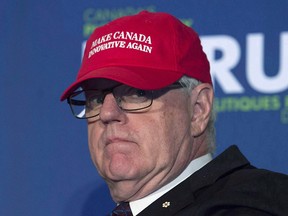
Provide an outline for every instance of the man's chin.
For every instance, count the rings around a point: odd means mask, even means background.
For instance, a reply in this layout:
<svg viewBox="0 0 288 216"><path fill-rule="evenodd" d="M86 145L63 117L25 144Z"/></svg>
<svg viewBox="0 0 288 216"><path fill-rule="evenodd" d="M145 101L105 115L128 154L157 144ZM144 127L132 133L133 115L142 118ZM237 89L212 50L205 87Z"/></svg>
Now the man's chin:
<svg viewBox="0 0 288 216"><path fill-rule="evenodd" d="M106 170L107 178L108 178L113 181L121 181L130 180L134 178L135 177L133 173L134 173L135 167L131 166L133 163L129 160L128 160L121 158L115 158L111 160L110 161L108 168Z"/></svg>

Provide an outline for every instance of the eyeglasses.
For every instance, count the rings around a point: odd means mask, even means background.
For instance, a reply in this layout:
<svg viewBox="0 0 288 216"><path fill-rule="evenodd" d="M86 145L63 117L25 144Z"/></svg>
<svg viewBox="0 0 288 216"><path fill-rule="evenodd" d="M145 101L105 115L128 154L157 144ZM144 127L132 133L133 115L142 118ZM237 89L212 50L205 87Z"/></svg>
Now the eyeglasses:
<svg viewBox="0 0 288 216"><path fill-rule="evenodd" d="M73 114L76 118L81 119L86 119L98 116L99 115L105 98L108 94L112 93L119 108L124 111L131 112L135 112L143 110L150 107L153 103L153 99L157 96L156 91L148 90L143 90L135 88L125 85L121 84L109 89L104 90L100 90L88 89L77 91L71 94L67 99L68 104L69 104ZM168 89L181 88L182 86L179 82L166 87Z"/></svg>

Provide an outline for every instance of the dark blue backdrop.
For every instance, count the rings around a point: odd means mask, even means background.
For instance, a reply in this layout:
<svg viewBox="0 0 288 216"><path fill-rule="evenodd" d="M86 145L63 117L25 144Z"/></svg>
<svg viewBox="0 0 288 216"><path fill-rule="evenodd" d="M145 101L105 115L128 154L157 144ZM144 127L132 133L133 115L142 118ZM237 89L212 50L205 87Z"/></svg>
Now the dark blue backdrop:
<svg viewBox="0 0 288 216"><path fill-rule="evenodd" d="M95 27L120 16L138 12L143 9L169 12L182 19L186 24L194 27L200 34L206 51L211 62L216 94L216 106L219 112L217 120L217 154L231 144L237 144L248 158L257 166L288 174L287 143L288 117L288 0L272 0L181 0L135 1L131 0L113 1L88 0L84 1L68 0L35 1L29 0L1 0L0 5L0 98L1 102L0 111L1 120L0 125L0 216L82 216L105 215L114 205L110 198L108 189L98 175L90 160L87 143L85 122L73 118L67 105L59 102L60 93L74 80L81 61L82 45Z"/></svg>

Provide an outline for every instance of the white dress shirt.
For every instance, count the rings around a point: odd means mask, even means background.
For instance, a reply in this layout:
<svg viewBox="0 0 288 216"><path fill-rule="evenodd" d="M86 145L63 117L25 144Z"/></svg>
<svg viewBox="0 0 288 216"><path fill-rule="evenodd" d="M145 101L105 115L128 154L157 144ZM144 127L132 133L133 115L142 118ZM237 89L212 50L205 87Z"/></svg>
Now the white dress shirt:
<svg viewBox="0 0 288 216"><path fill-rule="evenodd" d="M195 172L204 166L213 159L211 154L207 154L205 155L200 157L190 162L190 163L187 167L179 176L169 183L151 194L145 197L135 201L130 202L130 207L133 214L135 216L138 214L156 200L160 197L179 184L186 179Z"/></svg>

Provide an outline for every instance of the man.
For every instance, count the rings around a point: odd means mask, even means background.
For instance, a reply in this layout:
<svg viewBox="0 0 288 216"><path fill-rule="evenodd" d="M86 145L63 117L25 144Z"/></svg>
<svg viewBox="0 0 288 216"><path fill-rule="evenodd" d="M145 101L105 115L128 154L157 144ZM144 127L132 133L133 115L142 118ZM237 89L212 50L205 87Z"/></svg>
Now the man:
<svg viewBox="0 0 288 216"><path fill-rule="evenodd" d="M136 15L123 17L96 29L87 42L82 64L76 81L62 95L61 100L67 99L76 118L87 119L89 144L92 159L99 173L108 184L112 198L119 205L111 215L136 215L144 216L156 215L201 215L288 215L288 203L287 176L253 168L235 145L231 147L212 161L214 142L213 90L207 58L202 49L198 35L190 28L184 25L177 18L165 13L152 13L144 11Z"/></svg>

